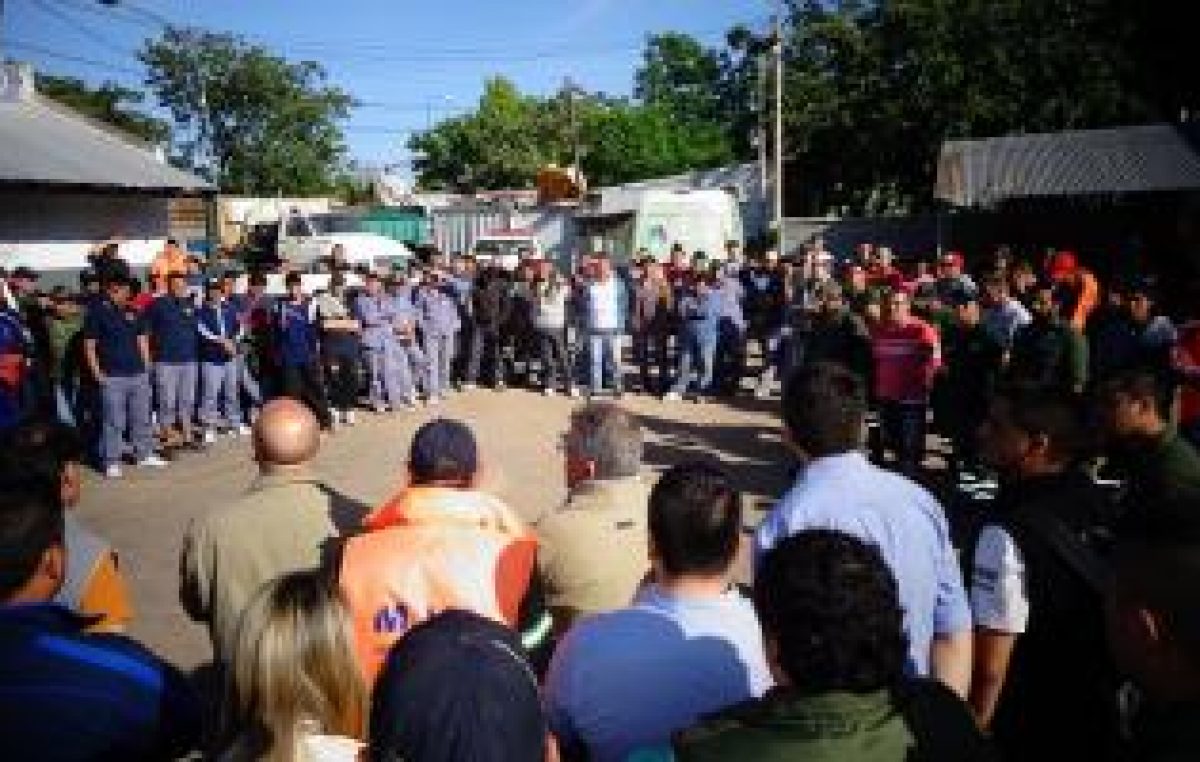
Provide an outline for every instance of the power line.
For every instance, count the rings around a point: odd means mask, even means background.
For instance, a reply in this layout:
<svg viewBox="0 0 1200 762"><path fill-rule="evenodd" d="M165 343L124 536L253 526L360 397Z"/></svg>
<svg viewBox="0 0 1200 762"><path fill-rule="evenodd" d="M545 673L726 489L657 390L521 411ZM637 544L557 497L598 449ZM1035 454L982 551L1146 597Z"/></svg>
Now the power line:
<svg viewBox="0 0 1200 762"><path fill-rule="evenodd" d="M102 5L92 0L54 0L55 3L71 7L72 9L101 17L105 19L145 29L152 28L159 28L159 24L148 21L143 18L130 16L125 13L125 7L119 4L114 6Z"/></svg>
<svg viewBox="0 0 1200 762"><path fill-rule="evenodd" d="M144 71L123 65L60 52L36 44L18 40L6 39L5 47L25 50L52 59L87 65L99 69L141 77L144 75Z"/></svg>
<svg viewBox="0 0 1200 762"><path fill-rule="evenodd" d="M129 51L111 39L80 23L78 19L71 16L58 7L51 5L45 0L32 0L31 5L52 17L79 36L123 54L129 53Z"/></svg>

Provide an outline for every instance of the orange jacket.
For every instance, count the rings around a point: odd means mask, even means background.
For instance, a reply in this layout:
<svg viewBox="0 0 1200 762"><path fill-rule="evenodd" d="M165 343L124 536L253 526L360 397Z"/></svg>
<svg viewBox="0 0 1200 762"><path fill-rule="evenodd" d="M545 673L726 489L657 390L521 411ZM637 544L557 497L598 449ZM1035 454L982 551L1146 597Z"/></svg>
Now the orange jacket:
<svg viewBox="0 0 1200 762"><path fill-rule="evenodd" d="M1076 300L1069 314L1064 316L1077 331L1084 332L1088 318L1099 304L1100 294L1099 284L1095 276L1089 271L1083 268L1078 268L1075 272L1072 285L1077 291Z"/></svg>
<svg viewBox="0 0 1200 762"><path fill-rule="evenodd" d="M150 268L150 274L153 279L160 280L165 284L165 280L168 275L174 273L187 274L188 268L188 257L185 252L177 248L168 247L155 256Z"/></svg>
<svg viewBox="0 0 1200 762"><path fill-rule="evenodd" d="M368 686L373 684L392 645L412 627L446 608L465 609L515 627L521 602L527 592L536 559L537 541L503 502L480 492L430 487L407 488L364 520L367 533L348 539L343 550L339 580L352 619L359 662Z"/></svg>

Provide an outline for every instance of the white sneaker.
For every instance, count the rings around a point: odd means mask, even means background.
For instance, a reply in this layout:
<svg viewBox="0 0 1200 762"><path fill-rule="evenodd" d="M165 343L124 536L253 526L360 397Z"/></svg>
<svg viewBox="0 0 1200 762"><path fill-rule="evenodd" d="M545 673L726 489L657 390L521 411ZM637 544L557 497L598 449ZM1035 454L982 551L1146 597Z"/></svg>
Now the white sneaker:
<svg viewBox="0 0 1200 762"><path fill-rule="evenodd" d="M473 383L467 383L462 385L462 391L473 391L478 388L477 384Z"/></svg>
<svg viewBox="0 0 1200 762"><path fill-rule="evenodd" d="M673 391L668 391L663 397L663 401L682 401L683 397L680 393Z"/></svg>
<svg viewBox="0 0 1200 762"><path fill-rule="evenodd" d="M572 387L568 393L571 398L580 398L580 392L578 388Z"/></svg>
<svg viewBox="0 0 1200 762"><path fill-rule="evenodd" d="M206 445L213 445L216 441L216 433L214 429L210 428L205 428L203 435L203 443Z"/></svg>
<svg viewBox="0 0 1200 762"><path fill-rule="evenodd" d="M543 394L548 397L552 397L556 395L555 389L550 388L545 388Z"/></svg>
<svg viewBox="0 0 1200 762"><path fill-rule="evenodd" d="M105 479L118 479L122 478L122 472L121 468L118 464L114 463L108 465L104 472Z"/></svg>
<svg viewBox="0 0 1200 762"><path fill-rule="evenodd" d="M168 466L169 462L157 455L152 453L144 458L137 462L137 466L141 468L164 468Z"/></svg>
<svg viewBox="0 0 1200 762"><path fill-rule="evenodd" d="M355 425L356 421L356 415L355 411L351 410L347 410L343 412L344 419L344 423L349 426Z"/></svg>
<svg viewBox="0 0 1200 762"><path fill-rule="evenodd" d="M249 425L242 424L238 426L237 432L240 437L246 437L250 435L252 431Z"/></svg>

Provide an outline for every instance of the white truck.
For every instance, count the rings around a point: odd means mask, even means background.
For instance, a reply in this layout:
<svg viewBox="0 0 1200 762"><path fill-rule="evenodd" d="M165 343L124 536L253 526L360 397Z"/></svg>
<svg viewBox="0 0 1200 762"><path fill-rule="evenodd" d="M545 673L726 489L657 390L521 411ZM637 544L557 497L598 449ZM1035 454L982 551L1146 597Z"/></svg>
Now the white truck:
<svg viewBox="0 0 1200 762"><path fill-rule="evenodd" d="M531 230L519 229L498 229L483 233L475 241L472 247L472 253L478 263L484 264L495 262L505 269L514 270L523 259L541 259L545 257L545 252L535 232Z"/></svg>
<svg viewBox="0 0 1200 762"><path fill-rule="evenodd" d="M275 248L279 258L298 270L314 270L321 261L329 259L336 244L342 246L345 262L353 267L364 266L380 272L389 271L396 265L405 265L413 256L412 251L402 243L371 232L363 232L355 215L342 212L307 214L295 208L284 213L275 225L277 233Z"/></svg>
<svg viewBox="0 0 1200 762"><path fill-rule="evenodd" d="M689 256L701 250L714 260L723 259L727 240L743 242L743 223L737 199L726 190L615 189L600 192L599 204L595 204L578 218L580 244L586 251L607 253L619 262L631 260L641 249L660 261L666 259L673 244L680 243Z"/></svg>

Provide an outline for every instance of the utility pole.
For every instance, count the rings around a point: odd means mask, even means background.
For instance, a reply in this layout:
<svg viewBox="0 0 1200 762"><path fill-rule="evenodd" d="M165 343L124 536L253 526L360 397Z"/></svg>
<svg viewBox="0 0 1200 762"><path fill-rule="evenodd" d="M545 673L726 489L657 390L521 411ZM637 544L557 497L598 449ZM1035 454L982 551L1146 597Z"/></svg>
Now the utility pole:
<svg viewBox="0 0 1200 762"><path fill-rule="evenodd" d="M785 245L783 210L784 179L783 172L783 47L783 9L782 0L776 0L776 13L774 21L773 42L775 77L774 171L773 218L777 233L778 249L781 256L786 256L787 252Z"/></svg>
<svg viewBox="0 0 1200 762"><path fill-rule="evenodd" d="M758 79L756 112L757 113L756 139L758 154L760 191L764 204L768 197L769 189L769 179L767 163L768 154L767 149L768 136L767 123L767 118L769 103L767 66L765 58L760 49L758 57Z"/></svg>
<svg viewBox="0 0 1200 762"><path fill-rule="evenodd" d="M579 183L581 175L581 165L579 134L575 103L575 86L569 76L564 79L564 87L568 100L570 127L572 138L572 166L574 173L574 182Z"/></svg>

